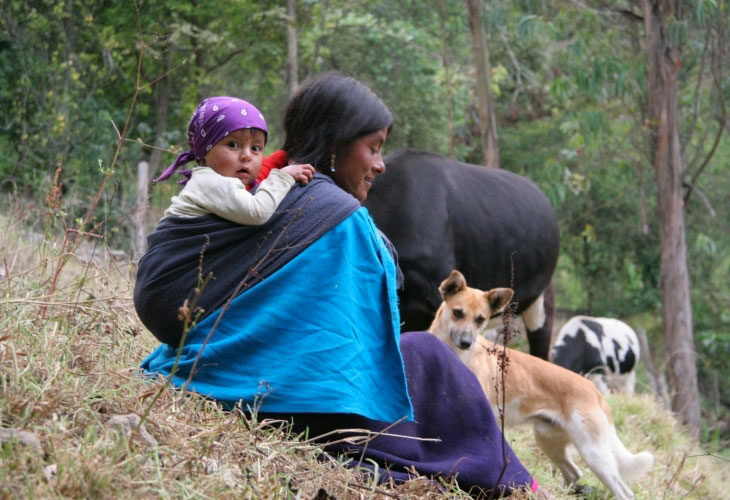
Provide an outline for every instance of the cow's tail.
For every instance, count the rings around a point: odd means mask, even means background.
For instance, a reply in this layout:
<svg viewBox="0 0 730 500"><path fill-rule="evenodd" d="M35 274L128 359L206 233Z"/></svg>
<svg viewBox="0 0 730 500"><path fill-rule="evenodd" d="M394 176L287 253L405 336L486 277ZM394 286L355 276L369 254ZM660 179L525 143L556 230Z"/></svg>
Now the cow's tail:
<svg viewBox="0 0 730 500"><path fill-rule="evenodd" d="M651 453L646 451L635 454L632 454L624 445L619 438L615 430L615 427L611 426L610 432L611 448L618 465L620 476L627 483L631 483L641 478L652 468L654 461L654 457Z"/></svg>

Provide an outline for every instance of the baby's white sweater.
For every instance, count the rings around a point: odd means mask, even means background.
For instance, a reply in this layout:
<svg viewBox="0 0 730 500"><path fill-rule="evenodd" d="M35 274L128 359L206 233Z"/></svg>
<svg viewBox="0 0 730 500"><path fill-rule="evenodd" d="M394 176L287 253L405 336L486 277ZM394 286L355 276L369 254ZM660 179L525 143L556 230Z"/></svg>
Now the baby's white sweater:
<svg viewBox="0 0 730 500"><path fill-rule="evenodd" d="M291 175L278 169L272 169L268 177L262 181L253 194L247 191L243 183L237 178L222 176L209 167L199 166L192 169L192 176L178 195L172 197L170 206L164 213L164 217L171 216L193 217L212 214L242 225L260 225L268 221L275 212L279 205L296 181Z"/></svg>

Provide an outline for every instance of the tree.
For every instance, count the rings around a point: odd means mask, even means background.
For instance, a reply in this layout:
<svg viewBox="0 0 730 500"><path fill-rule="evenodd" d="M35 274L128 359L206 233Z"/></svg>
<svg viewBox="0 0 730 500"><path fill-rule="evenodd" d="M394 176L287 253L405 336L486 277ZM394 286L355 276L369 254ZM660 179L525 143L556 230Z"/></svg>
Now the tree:
<svg viewBox="0 0 730 500"><path fill-rule="evenodd" d="M298 71L297 48L298 41L296 23L297 23L296 8L296 0L287 0L287 12L286 16L287 36L287 79L290 96L294 94L298 86Z"/></svg>
<svg viewBox="0 0 730 500"><path fill-rule="evenodd" d="M661 283L664 326L668 350L672 360L669 364L669 379L672 390L672 407L690 428L695 436L699 437L701 422L690 294L690 287L687 260L682 179L682 162L680 149L677 80L681 66L680 47L669 38L668 21L679 17L677 0L642 0L645 31L645 46L648 62L648 94L650 153L653 161L657 187L657 203L661 252Z"/></svg>
<svg viewBox="0 0 730 500"><path fill-rule="evenodd" d="M478 98L478 112L481 130L485 166L499 167L499 152L497 140L496 122L493 103L490 92L491 87L489 54L482 22L483 0L465 0L467 8L469 25L472 39L476 71L476 80L475 84Z"/></svg>
<svg viewBox="0 0 730 500"><path fill-rule="evenodd" d="M452 84L450 74L449 51L449 47L447 31L447 23L446 10L444 4L444 0L438 0L438 8L440 21L438 24L442 42L442 62L444 74L444 82L448 121L448 125L449 147L448 152L449 156L454 156L455 147L454 132L454 115L452 91Z"/></svg>

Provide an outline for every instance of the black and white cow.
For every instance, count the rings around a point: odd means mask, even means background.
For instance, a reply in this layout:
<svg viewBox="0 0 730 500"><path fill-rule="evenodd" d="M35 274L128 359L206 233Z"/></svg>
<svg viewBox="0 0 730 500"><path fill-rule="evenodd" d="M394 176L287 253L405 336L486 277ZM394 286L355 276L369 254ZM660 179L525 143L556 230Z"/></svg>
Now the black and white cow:
<svg viewBox="0 0 730 500"><path fill-rule="evenodd" d="M608 393L611 389L633 394L635 383L635 369L641 356L637 335L631 327L618 319L601 317L575 316L562 326L552 346L551 359L553 363L590 378L603 393Z"/></svg>
<svg viewBox="0 0 730 500"><path fill-rule="evenodd" d="M513 287L518 313L522 315L527 331L530 353L548 359L552 324L552 298L550 284L559 253L559 231L553 208L541 190L530 180L506 170L467 164L433 153L406 149L397 151L385 158L386 172L376 178L365 203L377 225L393 243L399 254L399 263L404 274L405 284L400 296L400 307L404 330L425 330L430 324L441 301L437 286L455 269L461 271L472 286L485 290L497 287Z"/></svg>

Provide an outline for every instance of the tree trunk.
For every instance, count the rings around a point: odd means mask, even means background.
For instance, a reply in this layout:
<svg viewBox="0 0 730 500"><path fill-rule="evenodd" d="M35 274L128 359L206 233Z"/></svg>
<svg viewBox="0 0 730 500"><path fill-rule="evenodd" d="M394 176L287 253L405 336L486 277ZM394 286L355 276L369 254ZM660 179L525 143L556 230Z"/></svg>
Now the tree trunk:
<svg viewBox="0 0 730 500"><path fill-rule="evenodd" d="M449 50L449 46L446 29L447 23L444 0L439 0L438 4L440 16L440 20L439 25L441 33L442 43L442 61L444 72L444 81L446 96L446 101L449 130L449 156L454 156L455 149L454 124L454 117L451 80L450 75Z"/></svg>
<svg viewBox="0 0 730 500"><path fill-rule="evenodd" d="M133 213L134 229L134 239L133 244L135 261L139 260L145 252L147 248L146 241L147 227L147 198L149 190L150 174L149 164L143 160L137 164L138 167L136 201Z"/></svg>
<svg viewBox="0 0 730 500"><path fill-rule="evenodd" d="M163 136L167 129L168 113L170 94L170 80L169 73L172 69L172 60L171 53L173 48L169 46L169 50L164 50L165 75L155 86L155 106L156 120L154 146L159 148L164 146ZM162 151L159 149L153 149L150 156L150 166L149 170L151 178L157 175L160 170L160 164L162 160Z"/></svg>
<svg viewBox="0 0 730 500"><path fill-rule="evenodd" d="M497 142L496 120L491 97L491 89L489 56L486 38L482 23L483 0L465 0L467 8L476 68L476 86L479 108L478 113L480 122L484 160L487 166L499 167L499 152Z"/></svg>
<svg viewBox="0 0 730 500"><path fill-rule="evenodd" d="M287 0L287 15L286 19L287 27L287 79L289 87L289 92L290 96L294 94L298 87L298 76L297 33L296 24L297 20L296 15L296 0Z"/></svg>
<svg viewBox="0 0 730 500"><path fill-rule="evenodd" d="M636 331L639 342L640 350L640 359L646 367L646 374L651 388L657 398L665 409L669 409L670 405L670 401L665 378L663 373L655 369L653 362L646 332L643 328L639 327Z"/></svg>
<svg viewBox="0 0 730 500"><path fill-rule="evenodd" d="M676 0L642 0L649 71L648 76L648 97L651 157L653 161L657 186L657 200L661 254L661 283L664 326L669 358L669 382L672 393L672 408L689 428L695 437L699 437L701 421L690 295L682 188L681 158L678 126L677 78L680 68L680 49L672 44L668 37L666 20L671 16L677 16Z"/></svg>

